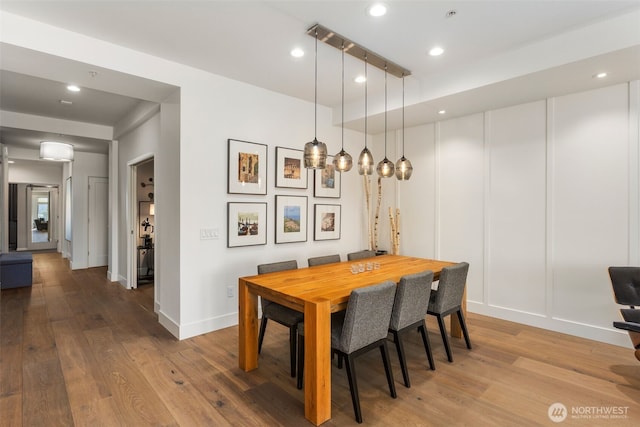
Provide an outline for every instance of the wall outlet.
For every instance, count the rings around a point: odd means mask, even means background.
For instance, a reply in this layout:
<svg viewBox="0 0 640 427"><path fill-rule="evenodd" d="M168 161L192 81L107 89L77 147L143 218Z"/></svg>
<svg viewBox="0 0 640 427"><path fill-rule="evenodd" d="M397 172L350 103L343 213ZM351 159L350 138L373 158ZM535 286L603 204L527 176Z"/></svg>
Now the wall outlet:
<svg viewBox="0 0 640 427"><path fill-rule="evenodd" d="M227 289L227 297L231 298L234 297L234 287L232 286L228 286Z"/></svg>

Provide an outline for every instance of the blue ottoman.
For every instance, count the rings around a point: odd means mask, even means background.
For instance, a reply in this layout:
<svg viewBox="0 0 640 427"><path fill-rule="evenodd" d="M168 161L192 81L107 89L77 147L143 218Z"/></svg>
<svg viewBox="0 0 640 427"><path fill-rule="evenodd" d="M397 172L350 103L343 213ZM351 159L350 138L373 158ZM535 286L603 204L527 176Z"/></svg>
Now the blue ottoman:
<svg viewBox="0 0 640 427"><path fill-rule="evenodd" d="M9 253L4 253L0 254L0 283L1 289L13 288L31 286L32 284L32 254L28 252L13 252Z"/></svg>

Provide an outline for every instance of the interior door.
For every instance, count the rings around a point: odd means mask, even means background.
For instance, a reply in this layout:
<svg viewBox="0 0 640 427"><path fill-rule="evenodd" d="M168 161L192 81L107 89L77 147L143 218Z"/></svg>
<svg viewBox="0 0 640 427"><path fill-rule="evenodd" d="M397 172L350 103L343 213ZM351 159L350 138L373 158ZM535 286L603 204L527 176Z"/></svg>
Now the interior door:
<svg viewBox="0 0 640 427"><path fill-rule="evenodd" d="M108 183L108 178L98 177L89 177L89 194L88 231L88 267L93 267L104 266L108 264L108 196L109 192Z"/></svg>
<svg viewBox="0 0 640 427"><path fill-rule="evenodd" d="M28 225L27 230L27 247L31 250L57 249L57 230L56 223L58 218L56 205L58 190L57 186L43 186L29 185L27 188L27 216L26 220Z"/></svg>

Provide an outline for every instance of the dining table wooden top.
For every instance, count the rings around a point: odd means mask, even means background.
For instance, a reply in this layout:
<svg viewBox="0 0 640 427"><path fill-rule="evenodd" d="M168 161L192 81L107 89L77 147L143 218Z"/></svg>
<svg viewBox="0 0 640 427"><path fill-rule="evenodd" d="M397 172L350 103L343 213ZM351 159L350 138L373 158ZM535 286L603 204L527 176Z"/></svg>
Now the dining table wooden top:
<svg viewBox="0 0 640 427"><path fill-rule="evenodd" d="M411 274L429 270L434 271L434 280L438 280L441 269L455 264L455 262L444 261L397 255L384 255L353 261L347 261L291 270L244 277L240 278L252 291L269 299L276 300L280 303L298 311L304 312L304 301L314 301L327 300L331 301L331 311L336 312L345 309L351 290L391 280L397 283L403 275ZM354 274L351 269L353 265L365 270Z"/></svg>

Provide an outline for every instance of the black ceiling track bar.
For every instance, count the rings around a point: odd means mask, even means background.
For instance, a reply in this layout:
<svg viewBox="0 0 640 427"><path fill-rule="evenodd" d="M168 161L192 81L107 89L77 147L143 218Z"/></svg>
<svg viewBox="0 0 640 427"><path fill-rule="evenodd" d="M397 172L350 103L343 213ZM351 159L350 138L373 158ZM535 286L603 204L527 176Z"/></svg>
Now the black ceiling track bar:
<svg viewBox="0 0 640 427"><path fill-rule="evenodd" d="M345 53L364 61L366 53L368 63L384 71L386 67L388 73L396 77L400 78L411 75L410 71L362 46L335 32L319 24L317 24L308 29L307 34L315 38L316 30L319 40L336 48L341 50L344 44Z"/></svg>

